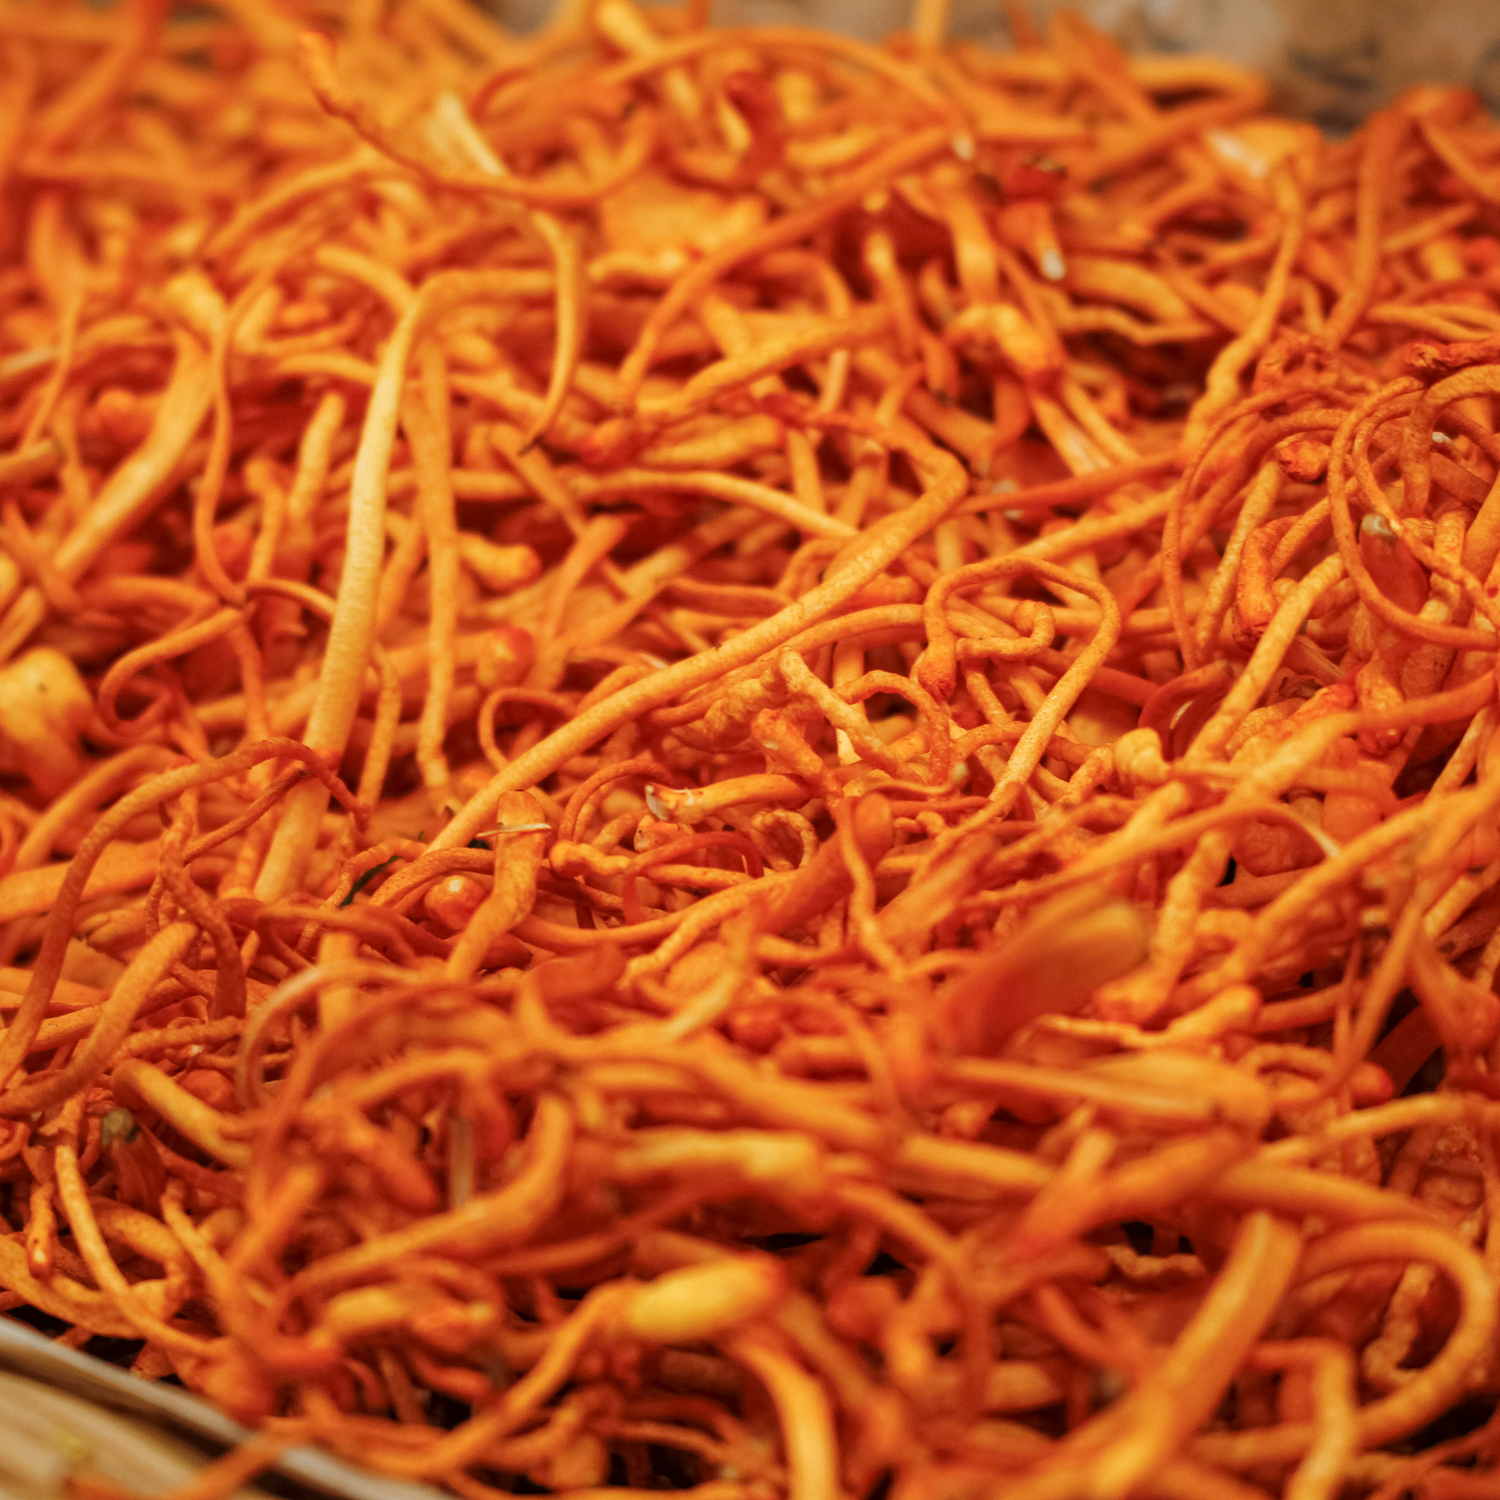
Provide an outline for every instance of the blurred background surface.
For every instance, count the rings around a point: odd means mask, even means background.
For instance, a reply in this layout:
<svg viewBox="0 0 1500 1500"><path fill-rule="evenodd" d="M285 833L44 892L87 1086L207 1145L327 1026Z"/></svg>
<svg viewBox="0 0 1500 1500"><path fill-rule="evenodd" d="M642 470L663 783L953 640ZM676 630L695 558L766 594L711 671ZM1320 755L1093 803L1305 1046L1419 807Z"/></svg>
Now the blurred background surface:
<svg viewBox="0 0 1500 1500"><path fill-rule="evenodd" d="M1371 111L1417 81L1456 84L1473 88L1493 115L1500 115L1500 0L1072 0L1071 6L1135 51L1214 52L1268 75L1276 86L1275 107L1312 120L1333 134L1353 129ZM796 24L846 31L872 41L906 25L910 7L902 0L713 0L715 24ZM998 0L953 0L952 33L994 45L1007 45L1010 36ZM492 7L513 30L530 30L544 18L552 0L491 0ZM1032 0L1031 13L1040 24L1062 3Z"/></svg>

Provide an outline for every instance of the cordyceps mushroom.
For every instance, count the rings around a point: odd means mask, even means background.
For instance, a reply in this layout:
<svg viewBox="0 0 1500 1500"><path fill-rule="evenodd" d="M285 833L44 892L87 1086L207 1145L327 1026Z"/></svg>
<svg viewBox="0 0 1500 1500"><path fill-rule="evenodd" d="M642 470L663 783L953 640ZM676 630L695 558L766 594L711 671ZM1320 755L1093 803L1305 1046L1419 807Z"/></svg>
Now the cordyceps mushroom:
<svg viewBox="0 0 1500 1500"><path fill-rule="evenodd" d="M783 1268L772 1258L759 1255L729 1256L671 1270L634 1290L622 1304L614 1330L617 1334L656 1343L693 1343L720 1337L744 1324L771 1313L789 1294L789 1283Z"/></svg>
<svg viewBox="0 0 1500 1500"><path fill-rule="evenodd" d="M1138 907L1093 883L1061 894L1042 905L1013 937L986 953L948 987L944 999L944 1022L955 1045L965 1053L995 1054L1016 1031L1043 1015L1079 1012L1100 985L1129 973L1146 959L1151 927Z"/></svg>
<svg viewBox="0 0 1500 1500"><path fill-rule="evenodd" d="M19 771L50 799L76 781L81 767L80 740L93 712L93 698L72 661L59 650L40 646L0 669L0 769Z"/></svg>
<svg viewBox="0 0 1500 1500"><path fill-rule="evenodd" d="M184 20L163 0L0 7L0 164L22 177L0 276L0 1289L69 1332L140 1344L136 1365L267 1429L174 1496L221 1500L294 1441L472 1500L537 1486L582 1500L835 1500L888 1490L895 1500L1500 1495L1494 1421L1500 1102L1500 234L1493 211L1500 136L1468 94L1412 90L1345 143L1266 116L1262 81L1209 58L1125 56L1075 16L1042 36L1005 0L1015 51L944 45L949 0L923 0L890 47L784 26L714 30L706 1L569 0L534 38L506 36L470 0L229 0Z"/></svg>
<svg viewBox="0 0 1500 1500"><path fill-rule="evenodd" d="M156 1207L167 1184L166 1172L154 1142L140 1130L130 1110L117 1108L108 1112L101 1121L101 1150L107 1154L116 1176L118 1198L125 1204L150 1212Z"/></svg>

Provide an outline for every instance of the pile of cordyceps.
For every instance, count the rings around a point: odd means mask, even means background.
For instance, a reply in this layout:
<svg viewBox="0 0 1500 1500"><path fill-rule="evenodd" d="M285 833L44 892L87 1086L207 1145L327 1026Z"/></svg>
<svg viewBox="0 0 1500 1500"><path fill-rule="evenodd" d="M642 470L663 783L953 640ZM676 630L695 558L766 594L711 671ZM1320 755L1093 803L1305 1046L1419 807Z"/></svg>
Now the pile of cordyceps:
<svg viewBox="0 0 1500 1500"><path fill-rule="evenodd" d="M1259 80L1203 58L1132 59L1065 15L1043 39L1012 6L1013 51L945 44L942 0L882 48L792 27L711 30L704 13L586 0L519 40L458 0L217 0L205 7L12 0L0 13L0 1149L4 1304L61 1339L179 1379L266 1435L194 1482L206 1498L303 1440L459 1494L683 1490L705 1500L1208 1500L1484 1497L1498 1487L1500 726L1500 134L1460 90L1410 92L1345 143L1265 114Z"/></svg>

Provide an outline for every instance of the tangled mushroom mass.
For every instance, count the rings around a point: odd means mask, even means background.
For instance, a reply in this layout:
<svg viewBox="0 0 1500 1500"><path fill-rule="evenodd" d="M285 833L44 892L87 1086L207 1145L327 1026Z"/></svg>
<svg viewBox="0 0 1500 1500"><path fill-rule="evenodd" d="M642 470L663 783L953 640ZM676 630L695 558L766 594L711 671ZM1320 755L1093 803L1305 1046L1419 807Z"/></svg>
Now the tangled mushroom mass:
<svg viewBox="0 0 1500 1500"><path fill-rule="evenodd" d="M942 0L881 48L794 27L713 29L705 12L577 0L532 38L510 37L462 0L222 0L174 14L165 0L10 0L0 19L0 1285L8 1313L202 1394L261 1434L193 1482L202 1500L303 1441L463 1496L680 1490L705 1500L1317 1500L1500 1495L1500 698L1500 133L1463 90L1413 90L1344 142L1271 115L1256 77L1202 57L1132 58L1066 13L1042 36L1013 5L1010 52L947 43Z"/></svg>

